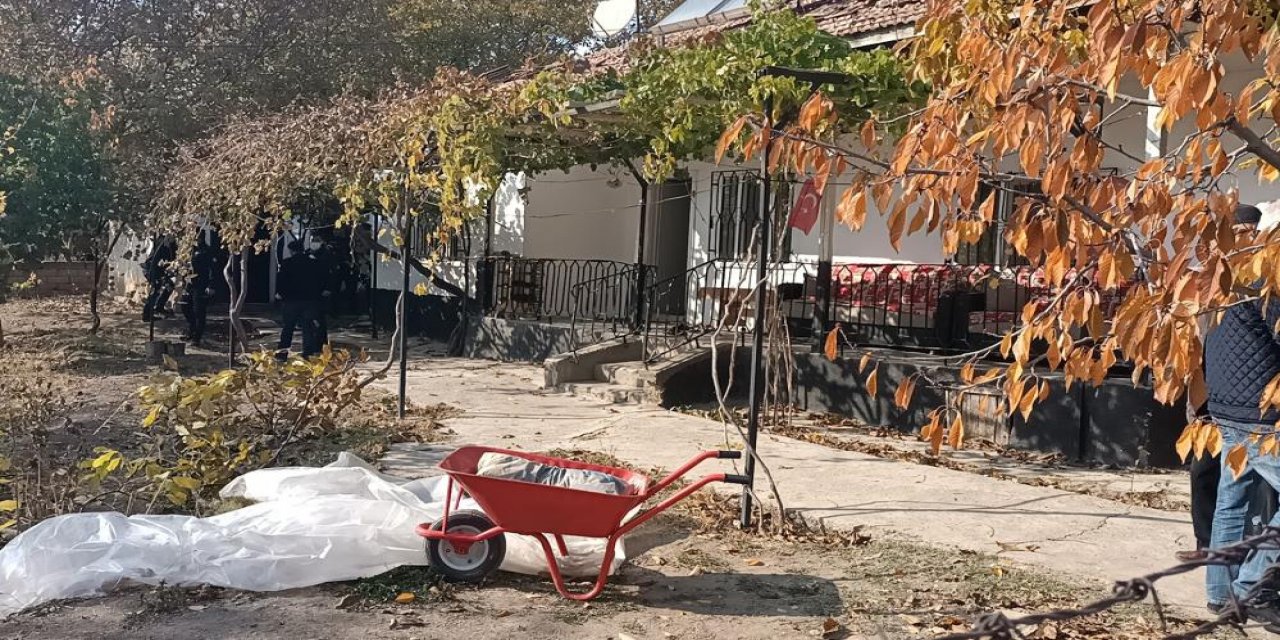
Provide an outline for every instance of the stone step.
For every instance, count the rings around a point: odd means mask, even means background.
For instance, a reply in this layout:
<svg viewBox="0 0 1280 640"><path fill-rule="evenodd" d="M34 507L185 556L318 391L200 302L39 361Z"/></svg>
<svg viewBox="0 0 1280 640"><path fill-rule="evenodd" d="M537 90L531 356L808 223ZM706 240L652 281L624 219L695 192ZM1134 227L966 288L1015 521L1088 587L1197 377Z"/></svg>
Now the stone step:
<svg viewBox="0 0 1280 640"><path fill-rule="evenodd" d="M651 379L643 363L639 361L629 361L625 362L606 363L595 366L595 377L596 381L608 382L619 386L641 388L645 386Z"/></svg>
<svg viewBox="0 0 1280 640"><path fill-rule="evenodd" d="M571 382L560 385L557 389L569 395L599 400L609 404L639 404L643 402L646 394L644 389L637 387L630 387L618 385L607 382Z"/></svg>

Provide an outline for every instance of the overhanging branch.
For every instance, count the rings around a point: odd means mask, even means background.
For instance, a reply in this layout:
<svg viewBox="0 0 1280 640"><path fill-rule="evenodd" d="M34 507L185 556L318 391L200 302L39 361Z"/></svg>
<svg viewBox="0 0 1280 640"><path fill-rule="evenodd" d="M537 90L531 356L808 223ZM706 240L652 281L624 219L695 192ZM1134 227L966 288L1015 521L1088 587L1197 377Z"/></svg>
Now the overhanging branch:
<svg viewBox="0 0 1280 640"><path fill-rule="evenodd" d="M1274 168L1280 171L1280 152L1273 146L1256 133L1240 122L1234 117L1230 117L1222 124L1225 128L1246 144L1246 149Z"/></svg>

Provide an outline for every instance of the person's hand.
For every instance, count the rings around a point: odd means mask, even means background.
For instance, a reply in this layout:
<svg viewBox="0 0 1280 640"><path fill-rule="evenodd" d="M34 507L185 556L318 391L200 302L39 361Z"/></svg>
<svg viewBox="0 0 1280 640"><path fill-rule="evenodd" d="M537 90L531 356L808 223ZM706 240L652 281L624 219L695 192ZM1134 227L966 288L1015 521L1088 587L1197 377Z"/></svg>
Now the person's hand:
<svg viewBox="0 0 1280 640"><path fill-rule="evenodd" d="M277 292L273 298L277 301L283 301L283 299L284 299L282 295L278 293Z"/></svg>

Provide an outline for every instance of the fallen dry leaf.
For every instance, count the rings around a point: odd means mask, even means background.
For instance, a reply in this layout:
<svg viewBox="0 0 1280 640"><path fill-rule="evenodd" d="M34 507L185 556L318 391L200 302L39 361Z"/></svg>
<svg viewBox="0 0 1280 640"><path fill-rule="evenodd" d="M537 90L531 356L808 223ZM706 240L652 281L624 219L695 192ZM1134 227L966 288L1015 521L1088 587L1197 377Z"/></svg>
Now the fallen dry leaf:
<svg viewBox="0 0 1280 640"><path fill-rule="evenodd" d="M420 627L425 626L425 623L420 619L412 617L400 617L392 620L388 628L392 630L409 627Z"/></svg>
<svg viewBox="0 0 1280 640"><path fill-rule="evenodd" d="M841 629L840 623L833 618L829 617L822 622L821 629L821 636L824 638L828 638L838 633Z"/></svg>
<svg viewBox="0 0 1280 640"><path fill-rule="evenodd" d="M400 604L406 604L414 602L416 599L416 595L411 592L403 592L396 596L395 601Z"/></svg>
<svg viewBox="0 0 1280 640"><path fill-rule="evenodd" d="M744 561L747 566L758 567L766 565L763 560L756 558L750 558Z"/></svg>

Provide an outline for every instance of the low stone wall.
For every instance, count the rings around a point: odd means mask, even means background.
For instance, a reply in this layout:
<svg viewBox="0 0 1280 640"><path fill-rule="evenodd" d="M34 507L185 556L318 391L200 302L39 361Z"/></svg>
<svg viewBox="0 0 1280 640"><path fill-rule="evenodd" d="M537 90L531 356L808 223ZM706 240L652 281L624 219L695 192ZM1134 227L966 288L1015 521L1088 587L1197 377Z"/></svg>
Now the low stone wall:
<svg viewBox="0 0 1280 640"><path fill-rule="evenodd" d="M1018 450L1059 453L1069 460L1107 465L1169 467L1180 466L1174 447L1185 421L1180 407L1163 405L1155 400L1151 390L1122 379L1109 379L1097 388L1077 383L1068 390L1059 376L1050 375L1051 394L1045 402L1038 403L1026 421L1019 414L1011 417L999 410L999 390L991 390L991 400L983 403L977 394L968 394L963 410L966 420L966 433L971 437L981 437ZM795 389L802 410L842 414L869 425L891 427L913 433L926 423L929 412L944 402L946 390L920 382L906 410L894 405L894 393L899 383L920 369L907 355L895 360L892 354L880 354L877 393L871 396L865 386L865 375L857 372L858 361L839 359L831 362L820 354L797 353ZM958 370L930 368L929 377L944 382L958 382Z"/></svg>
<svg viewBox="0 0 1280 640"><path fill-rule="evenodd" d="M34 274L36 282L34 287L11 292L13 295L27 297L86 294L92 289L94 266L93 262L66 261L68 262L47 262L18 264L2 277L6 287L26 282Z"/></svg>
<svg viewBox="0 0 1280 640"><path fill-rule="evenodd" d="M575 342L574 331L568 326L532 321L483 317L471 319L468 325L464 353L467 357L506 361L541 362L553 356L570 352L577 346L586 346L600 341L604 336L589 335L580 329Z"/></svg>

